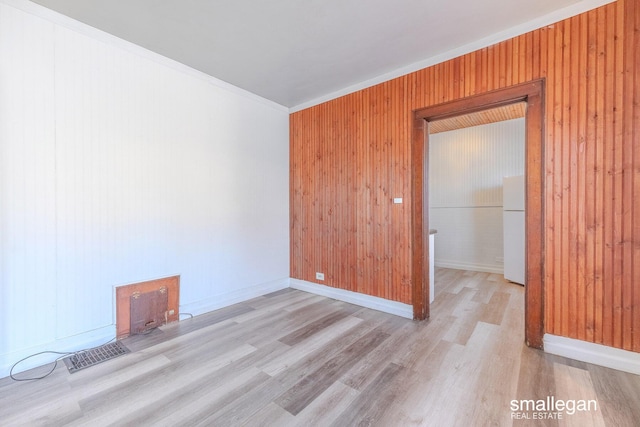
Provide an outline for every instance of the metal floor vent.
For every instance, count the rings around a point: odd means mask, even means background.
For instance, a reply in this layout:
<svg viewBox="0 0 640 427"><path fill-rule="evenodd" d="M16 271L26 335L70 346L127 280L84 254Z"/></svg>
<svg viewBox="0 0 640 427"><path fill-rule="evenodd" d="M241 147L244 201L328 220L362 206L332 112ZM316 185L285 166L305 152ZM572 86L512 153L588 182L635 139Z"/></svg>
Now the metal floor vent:
<svg viewBox="0 0 640 427"><path fill-rule="evenodd" d="M130 350L119 341L110 343L91 349L79 352L63 359L70 373L74 373L80 370L114 358L130 352Z"/></svg>

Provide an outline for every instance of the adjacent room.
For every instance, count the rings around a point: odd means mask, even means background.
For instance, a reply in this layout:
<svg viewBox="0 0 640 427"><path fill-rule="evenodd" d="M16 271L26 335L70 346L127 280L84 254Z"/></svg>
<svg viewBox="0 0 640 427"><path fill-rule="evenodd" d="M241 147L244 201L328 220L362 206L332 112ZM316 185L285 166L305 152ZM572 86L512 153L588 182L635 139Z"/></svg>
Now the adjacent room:
<svg viewBox="0 0 640 427"><path fill-rule="evenodd" d="M429 186L429 226L437 231L438 245L433 257L435 266L465 270L502 274L515 283L524 284L524 191L525 143L525 102L430 123L428 155ZM511 211L510 200L512 192L521 202L517 208L523 212L512 226L507 212ZM516 187L510 192L510 181L516 182ZM517 260L509 257L517 251ZM516 268L515 273L510 274L510 269Z"/></svg>
<svg viewBox="0 0 640 427"><path fill-rule="evenodd" d="M640 0L445 1L441 0L356 1L156 0L0 0L0 425L263 425L320 426L525 425L636 426L640 417L640 24Z"/></svg>

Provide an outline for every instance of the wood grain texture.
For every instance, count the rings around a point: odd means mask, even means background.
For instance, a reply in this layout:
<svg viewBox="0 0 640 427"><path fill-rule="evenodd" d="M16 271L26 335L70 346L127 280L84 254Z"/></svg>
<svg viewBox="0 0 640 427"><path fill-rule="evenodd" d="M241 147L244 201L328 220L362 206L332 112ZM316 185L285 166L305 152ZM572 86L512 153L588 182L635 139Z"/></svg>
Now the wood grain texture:
<svg viewBox="0 0 640 427"><path fill-rule="evenodd" d="M563 423L553 422L545 425L592 425L635 426L639 417L640 377L547 354L523 344L523 311L524 289L494 274L436 269L436 298L432 306L433 320L418 322L324 298L317 299L297 290L282 291L153 330L151 334L123 339L133 352L70 375L63 363L48 378L33 382L13 382L8 378L0 379L0 419L3 425L112 425L339 426L364 425L387 426L422 425L542 425L511 419L511 399L596 399L598 411L564 416ZM298 308L290 312L281 308L289 302ZM248 313L255 314L250 321L242 320ZM327 321L337 314L341 319L335 322Z"/></svg>
<svg viewBox="0 0 640 427"><path fill-rule="evenodd" d="M480 111L475 113L460 116L452 117L448 119L434 121L429 124L429 133L433 134L475 126L509 120L525 117L526 103L516 103L492 109ZM466 94L465 97L471 96Z"/></svg>
<svg viewBox="0 0 640 427"><path fill-rule="evenodd" d="M425 268L411 260L416 240L412 238L412 227L420 227L410 183L414 166L411 160L413 120L412 111L538 79L544 79L544 143L538 155L542 170L542 248L545 332L640 352L640 250L640 85L637 77L640 72L640 1L622 0L462 56L290 115L291 197L291 277L315 282L315 271L323 271L328 278L323 284L408 303L415 302L414 291L423 285L415 282L415 270ZM336 185L343 173L349 177L348 185ZM322 227L328 214L333 217L332 228ZM403 205L392 204L393 197L404 197ZM330 160L320 154L324 151L334 153ZM418 307L416 317L421 319L425 310ZM329 258L337 250L341 255Z"/></svg>
<svg viewBox="0 0 640 427"><path fill-rule="evenodd" d="M130 334L130 298L135 292L144 293L158 290L165 288L167 292L168 301L166 317L167 323L177 321L179 317L180 285L180 276L172 276L158 279L115 287L116 299L116 335L118 339L126 337Z"/></svg>

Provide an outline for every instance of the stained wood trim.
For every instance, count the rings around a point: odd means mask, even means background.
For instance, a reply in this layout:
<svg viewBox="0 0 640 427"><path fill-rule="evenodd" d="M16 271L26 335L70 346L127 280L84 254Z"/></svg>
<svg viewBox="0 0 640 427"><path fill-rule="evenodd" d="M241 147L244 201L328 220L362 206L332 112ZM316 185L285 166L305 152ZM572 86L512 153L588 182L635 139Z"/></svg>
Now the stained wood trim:
<svg viewBox="0 0 640 427"><path fill-rule="evenodd" d="M428 146L428 126L426 122L470 113L523 101L527 102L526 117L526 153L525 163L526 185L526 253L525 320L525 338L527 345L537 348L543 348L544 322L544 226L544 171L544 79L534 81L512 86L414 111L414 120L412 140L412 228L411 232L412 250L412 273L414 318L420 320L429 316L429 295L428 246L425 239L428 234L428 179L426 173Z"/></svg>
<svg viewBox="0 0 640 427"><path fill-rule="evenodd" d="M429 246L426 240L428 236L428 221L425 221L425 216L428 212L428 185L425 185L425 162L428 133L427 122L423 119L415 116L413 127L411 156L412 168L411 187L413 201L411 214L412 244L411 264L412 268L412 299L414 319L423 320L429 317L429 265L427 261L429 256Z"/></svg>

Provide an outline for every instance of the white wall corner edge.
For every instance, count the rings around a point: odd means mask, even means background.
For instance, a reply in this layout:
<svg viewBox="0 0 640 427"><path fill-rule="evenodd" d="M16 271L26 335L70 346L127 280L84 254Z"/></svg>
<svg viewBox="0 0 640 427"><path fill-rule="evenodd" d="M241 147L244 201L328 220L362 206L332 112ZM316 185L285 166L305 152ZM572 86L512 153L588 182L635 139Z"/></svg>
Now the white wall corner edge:
<svg viewBox="0 0 640 427"><path fill-rule="evenodd" d="M410 305L381 298L332 287L292 278L290 281L290 287L299 290L334 299L364 307L395 315L413 320L413 307Z"/></svg>
<svg viewBox="0 0 640 427"><path fill-rule="evenodd" d="M289 287L289 278L283 278L251 286L212 297L190 303L180 304L180 313L188 313L195 316L249 300L258 297L280 290L285 289Z"/></svg>
<svg viewBox="0 0 640 427"><path fill-rule="evenodd" d="M207 82L216 87L274 108L279 111L289 113L289 108L285 106L214 77L191 67L111 34L74 19L41 5L28 0L0 0L1 3L68 29L93 39L124 50L130 53Z"/></svg>
<svg viewBox="0 0 640 427"><path fill-rule="evenodd" d="M545 334L543 338L544 352L573 359L638 375L640 375L640 353L620 349L570 338L558 336L550 334Z"/></svg>
<svg viewBox="0 0 640 427"><path fill-rule="evenodd" d="M0 378L8 377L12 366L22 359L34 354L47 351L70 352L79 351L91 348L105 344L115 338L116 331L115 324L112 324L93 330L76 335L59 339L53 342L50 342L4 354L0 354ZM37 356L19 363L14 370L13 374L18 373L54 362L58 358L64 357L64 355L54 353ZM42 375L44 372L39 371L38 374Z"/></svg>

